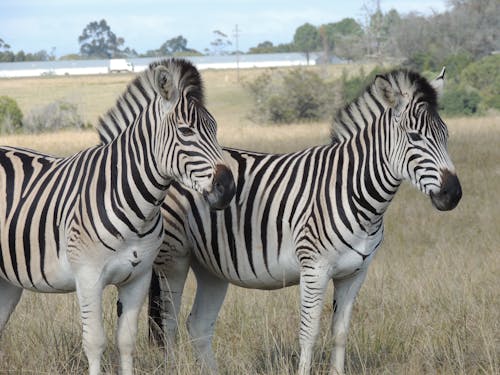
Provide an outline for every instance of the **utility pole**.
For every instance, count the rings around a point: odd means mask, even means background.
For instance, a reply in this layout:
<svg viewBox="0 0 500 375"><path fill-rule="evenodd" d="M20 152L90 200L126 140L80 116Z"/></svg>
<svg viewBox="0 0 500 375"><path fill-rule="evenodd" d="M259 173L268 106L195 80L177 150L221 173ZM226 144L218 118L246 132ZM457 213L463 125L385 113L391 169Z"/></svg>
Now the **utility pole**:
<svg viewBox="0 0 500 375"><path fill-rule="evenodd" d="M237 23L235 26L235 28L233 31L233 35L235 38L236 57L237 75L237 80L238 84L240 80L239 73L239 62L240 58L239 43L239 34L241 30L239 30L238 25Z"/></svg>

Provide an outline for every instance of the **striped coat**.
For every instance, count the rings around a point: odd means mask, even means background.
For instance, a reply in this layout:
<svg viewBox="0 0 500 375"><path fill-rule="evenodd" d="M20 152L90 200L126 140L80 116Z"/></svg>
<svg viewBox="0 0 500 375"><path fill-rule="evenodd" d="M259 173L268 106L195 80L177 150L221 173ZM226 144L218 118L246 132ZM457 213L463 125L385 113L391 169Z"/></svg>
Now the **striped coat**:
<svg viewBox="0 0 500 375"><path fill-rule="evenodd" d="M461 187L446 148L447 130L436 109L436 89L418 74L405 71L395 71L376 78L363 94L339 113L334 121L331 143L288 154L265 154L225 148L225 157L236 178L236 196L224 212L213 212L195 195L175 183L169 190L163 209L166 237L154 267L159 277L154 278L150 292L150 314L153 332L164 336L168 344L174 341L184 282L190 265L197 277L197 293L188 321L188 328L201 363L216 372L217 368L211 348L211 340L215 322L229 283L249 288L272 289L299 284L301 297L301 320L299 336L301 350L299 374L310 372L313 345L319 331L319 323L327 284L332 279L335 290L334 297L332 371L343 374L345 345L353 303L366 275L367 269L382 241L384 232L383 217L401 183L406 179L430 197L435 207L442 210L454 209L461 197ZM443 81L443 74L433 84L438 87Z"/></svg>
<svg viewBox="0 0 500 375"><path fill-rule="evenodd" d="M103 288L110 284L116 285L119 293L117 341L120 352L122 374L132 374L132 356L137 328L137 316L147 293L153 263L163 239L163 222L160 209L170 183L175 180L202 193L211 207L217 209L225 207L234 194L234 183L231 173L223 161L220 147L215 139L216 123L204 106L200 77L196 69L185 60L167 60L152 65L131 83L112 109L100 120L99 129L104 143L66 158L58 158L19 148L0 147L0 261L0 333L20 298L23 288L41 292L77 292L83 327L83 346L89 362L89 374L99 374L100 358L105 346L101 300Z"/></svg>

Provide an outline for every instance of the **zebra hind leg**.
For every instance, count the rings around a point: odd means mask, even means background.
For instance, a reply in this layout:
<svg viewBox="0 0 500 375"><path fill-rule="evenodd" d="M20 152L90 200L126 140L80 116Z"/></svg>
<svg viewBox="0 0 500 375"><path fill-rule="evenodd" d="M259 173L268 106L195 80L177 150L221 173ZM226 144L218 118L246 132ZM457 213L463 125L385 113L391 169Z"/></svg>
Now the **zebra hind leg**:
<svg viewBox="0 0 500 375"><path fill-rule="evenodd" d="M0 337L7 322L9 318L19 301L22 293L23 289L13 285L9 283L4 279L0 278ZM3 354L0 347L0 361L2 360Z"/></svg>
<svg viewBox="0 0 500 375"><path fill-rule="evenodd" d="M138 327L138 317L142 306L145 300L150 283L151 277L151 271L139 276L123 285L118 285L118 304L117 302L118 324L116 339L120 355L120 359L121 375L133 375L133 357Z"/></svg>
<svg viewBox="0 0 500 375"><path fill-rule="evenodd" d="M10 316L17 305L20 299L23 289L19 287L13 285L4 279L0 278L0 335L2 332L4 327L9 319Z"/></svg>
<svg viewBox="0 0 500 375"><path fill-rule="evenodd" d="M221 280L196 263L191 266L196 276L197 284L197 290L195 300L187 322L188 331L190 335L195 348L195 352L202 368L202 373L218 374L218 368L211 346L215 323L226 294L228 286L227 281Z"/></svg>

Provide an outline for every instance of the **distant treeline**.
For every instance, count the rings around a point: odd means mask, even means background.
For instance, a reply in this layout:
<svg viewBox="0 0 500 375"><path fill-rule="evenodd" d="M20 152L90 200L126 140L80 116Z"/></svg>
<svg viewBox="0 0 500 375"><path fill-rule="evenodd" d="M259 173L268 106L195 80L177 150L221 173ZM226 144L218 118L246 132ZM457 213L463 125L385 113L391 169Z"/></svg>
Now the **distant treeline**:
<svg viewBox="0 0 500 375"><path fill-rule="evenodd" d="M381 60L395 58L416 69L435 70L451 55L461 55L471 60L475 60L500 49L500 29L497 24L500 17L500 2L496 0L448 0L448 11L425 16L419 13L400 14L393 9L386 13L364 6L366 23L362 24L350 17L337 22L315 25L307 23L297 28L290 42L274 45L272 41L264 41L249 49L247 53L302 52L308 57L310 52L323 52L323 61L328 62L333 55L348 60L359 60L369 58ZM105 19L88 23L78 38L80 52L60 57L63 59L114 58L186 55L219 54L231 54L236 52L228 35L218 29L213 32L213 40L205 51L198 51L188 47L188 40L181 35L168 39L156 49L140 53L130 47L125 47L125 39L113 33ZM42 61L55 59L54 52L41 51L30 53L23 51L14 52L8 42L0 39L0 61L5 62L38 60Z"/></svg>

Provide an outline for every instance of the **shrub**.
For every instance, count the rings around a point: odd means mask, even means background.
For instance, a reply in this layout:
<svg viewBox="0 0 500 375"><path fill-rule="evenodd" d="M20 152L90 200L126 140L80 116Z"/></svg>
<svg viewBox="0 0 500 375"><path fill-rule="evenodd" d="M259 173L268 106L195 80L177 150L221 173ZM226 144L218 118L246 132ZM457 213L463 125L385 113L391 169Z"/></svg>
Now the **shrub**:
<svg viewBox="0 0 500 375"><path fill-rule="evenodd" d="M459 87L454 88L450 87L445 90L439 102L440 109L442 110L443 114L453 116L478 114L480 108L481 96L475 91Z"/></svg>
<svg viewBox="0 0 500 375"><path fill-rule="evenodd" d="M326 118L336 110L336 92L332 84L324 81L317 73L301 68L296 68L287 72L278 72L272 75L268 72L261 74L252 82L245 85L253 99L253 107L250 117L256 122L288 123L300 121L315 121Z"/></svg>
<svg viewBox="0 0 500 375"><path fill-rule="evenodd" d="M485 106L500 109L500 76L499 72L500 62L500 54L487 56L469 65L463 70L461 75L463 83L479 91L484 99Z"/></svg>
<svg viewBox="0 0 500 375"><path fill-rule="evenodd" d="M76 105L65 101L56 101L40 108L33 110L28 114L23 122L23 127L25 131L35 133L50 130L57 130L65 128L72 128L81 129L85 127L85 124L79 113Z"/></svg>
<svg viewBox="0 0 500 375"><path fill-rule="evenodd" d="M439 71L443 64L437 61L437 57L430 51L426 51L424 52L417 52L413 53L410 57L405 60L402 65L405 68L417 71Z"/></svg>
<svg viewBox="0 0 500 375"><path fill-rule="evenodd" d="M5 133L3 134L17 132L22 126L22 121L23 115L21 111L18 106L17 102L13 99L7 96L0 96L0 134Z"/></svg>
<svg viewBox="0 0 500 375"><path fill-rule="evenodd" d="M351 102L361 94L362 94L366 87L373 82L374 79L377 74L383 74L387 70L377 65L368 75L365 74L364 69L361 69L359 75L353 77L349 79L347 78L347 74L345 70L343 71L342 80L342 96L343 102L347 104Z"/></svg>
<svg viewBox="0 0 500 375"><path fill-rule="evenodd" d="M447 56L441 66L446 66L446 82L459 82L460 80L461 72L472 62L472 58L469 54L465 52L461 52L456 54ZM441 69L438 65L437 74ZM436 77L436 73L432 78Z"/></svg>

